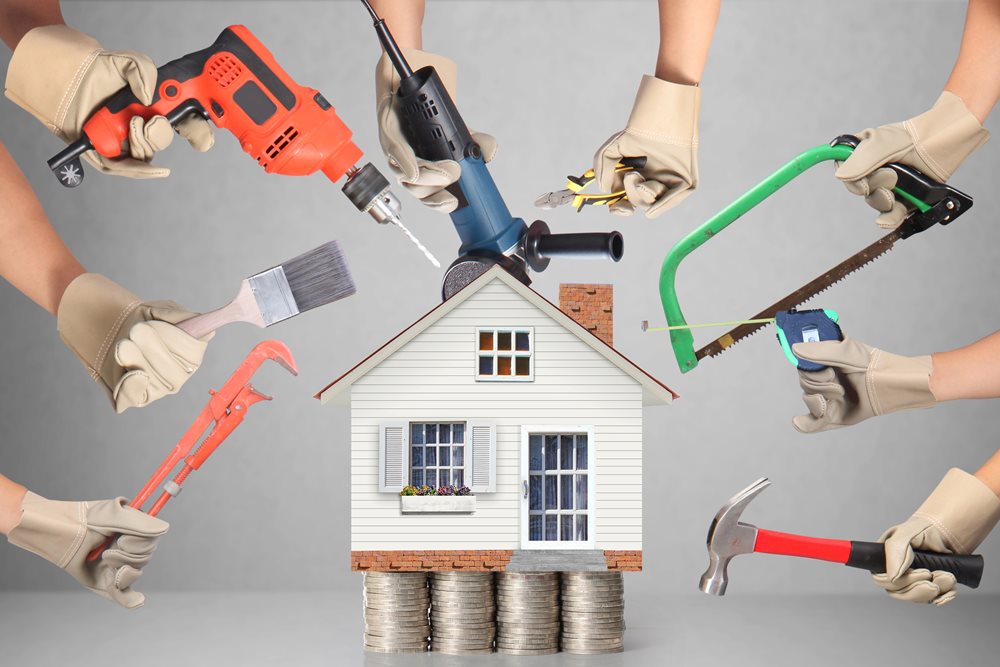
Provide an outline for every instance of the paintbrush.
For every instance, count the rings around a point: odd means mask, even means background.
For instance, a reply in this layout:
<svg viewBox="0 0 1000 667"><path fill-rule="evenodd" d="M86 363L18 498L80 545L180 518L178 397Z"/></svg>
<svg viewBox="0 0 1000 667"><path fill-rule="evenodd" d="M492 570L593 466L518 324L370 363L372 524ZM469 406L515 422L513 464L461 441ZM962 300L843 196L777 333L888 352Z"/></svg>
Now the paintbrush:
<svg viewBox="0 0 1000 667"><path fill-rule="evenodd" d="M252 276L242 281L238 294L229 304L219 309L201 314L178 323L178 327L195 338L200 338L232 322L247 322L263 328L315 308L354 294L356 289L343 255L336 241L331 241L282 264Z"/></svg>

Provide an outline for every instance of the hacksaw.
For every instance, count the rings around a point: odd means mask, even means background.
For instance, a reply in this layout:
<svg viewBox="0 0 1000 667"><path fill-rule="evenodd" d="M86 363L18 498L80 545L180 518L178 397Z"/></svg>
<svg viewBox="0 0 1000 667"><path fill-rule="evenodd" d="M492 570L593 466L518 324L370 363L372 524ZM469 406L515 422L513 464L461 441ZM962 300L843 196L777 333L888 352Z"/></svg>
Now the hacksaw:
<svg viewBox="0 0 1000 667"><path fill-rule="evenodd" d="M787 311L803 303L832 285L886 253L899 241L924 231L937 224L948 225L971 208L974 200L968 195L947 185L934 181L913 168L895 163L884 165L896 173L897 183L893 190L896 195L912 205L914 210L899 227L735 327L696 351L691 327L687 324L676 295L676 272L683 259L789 182L813 166L829 160L842 161L849 157L860 141L852 135L841 135L828 144L817 146L802 153L755 186L677 243L668 253L661 268L659 287L661 301L668 325L672 347L681 372L690 372L705 356L716 356L763 327L780 311Z"/></svg>

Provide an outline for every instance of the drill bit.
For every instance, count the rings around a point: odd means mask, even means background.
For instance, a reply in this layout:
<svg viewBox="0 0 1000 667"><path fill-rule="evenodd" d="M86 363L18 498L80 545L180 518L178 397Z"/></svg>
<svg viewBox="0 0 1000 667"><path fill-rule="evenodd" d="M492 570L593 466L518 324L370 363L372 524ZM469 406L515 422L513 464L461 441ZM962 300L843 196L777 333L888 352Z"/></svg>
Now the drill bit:
<svg viewBox="0 0 1000 667"><path fill-rule="evenodd" d="M436 268L440 268L441 264L426 246L420 242L417 238L401 221L397 216L392 222L394 224L400 228L406 235Z"/></svg>

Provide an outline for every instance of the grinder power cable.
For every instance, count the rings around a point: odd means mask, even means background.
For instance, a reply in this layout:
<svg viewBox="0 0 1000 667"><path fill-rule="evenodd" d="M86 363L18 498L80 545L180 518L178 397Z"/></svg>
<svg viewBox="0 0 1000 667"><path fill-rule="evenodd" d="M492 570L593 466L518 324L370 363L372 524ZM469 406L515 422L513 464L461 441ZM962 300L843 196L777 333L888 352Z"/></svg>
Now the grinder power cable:
<svg viewBox="0 0 1000 667"><path fill-rule="evenodd" d="M399 227L436 267L441 265L401 222L399 214L401 206L384 175L370 163L357 166L364 154L352 140L352 131L337 115L333 106L319 91L296 83L252 32L240 24L225 28L212 45L164 64L157 69L157 86L150 106L143 105L127 85L111 97L84 123L82 135L47 162L61 184L74 189L85 179L80 157L91 149L112 160L127 154L130 118L137 116L147 120L161 114L174 126L194 113L235 135L243 149L267 172L301 177L320 171L334 183L346 176L342 191L355 207L381 224L391 223Z"/></svg>
<svg viewBox="0 0 1000 667"><path fill-rule="evenodd" d="M372 17L377 35L401 82L396 94L402 132L418 157L429 161L454 160L462 171L458 181L447 189L458 201L458 207L449 215L462 242L458 257L447 270L443 281L442 296L447 299L495 265L499 265L525 284L531 283L527 270L544 271L552 257L605 258L618 262L624 253L624 242L620 232L596 233L552 234L544 221L535 221L530 227L521 219L512 216L485 164L481 148L476 142L434 67L429 66L413 71L385 23L367 0L361 0Z"/></svg>
<svg viewBox="0 0 1000 667"><path fill-rule="evenodd" d="M885 547L884 543L825 539L766 530L738 521L748 504L770 485L768 478L761 478L731 498L717 513L710 526L707 541L710 563L699 584L700 590L710 595L721 596L725 594L728 582L728 565L734 556L751 553L765 553L823 560L869 571L874 574L885 572ZM981 555L948 554L915 550L912 568L923 568L933 571L947 571L955 576L957 582L972 588L978 587L983 573L984 561Z"/></svg>
<svg viewBox="0 0 1000 667"><path fill-rule="evenodd" d="M179 495L187 478L204 463L243 421L250 406L262 401L270 401L271 397L254 388L249 380L266 360L274 361L293 375L299 375L293 355L285 344L277 340L265 340L255 346L238 368L220 390L209 390L211 398L201 412L156 471L130 503L130 507L140 509L162 484L162 493L146 513L155 517L170 499ZM116 536L111 536L88 555L88 561L96 560L113 542ZM182 465L172 479L167 479L178 466ZM210 433L201 438L210 426Z"/></svg>

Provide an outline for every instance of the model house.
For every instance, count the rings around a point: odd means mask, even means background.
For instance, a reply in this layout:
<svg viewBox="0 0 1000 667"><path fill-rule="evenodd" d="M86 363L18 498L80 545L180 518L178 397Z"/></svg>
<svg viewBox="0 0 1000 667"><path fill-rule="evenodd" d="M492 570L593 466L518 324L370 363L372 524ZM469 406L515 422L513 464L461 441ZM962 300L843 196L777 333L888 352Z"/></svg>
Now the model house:
<svg viewBox="0 0 1000 667"><path fill-rule="evenodd" d="M669 404L677 395L612 348L612 289L606 285L562 285L559 308L499 268L493 268L382 346L316 395L322 402L349 406L351 413L351 530L353 570L641 570L643 513L642 500L643 408ZM472 496L401 497L401 490L410 485L470 487Z"/></svg>

